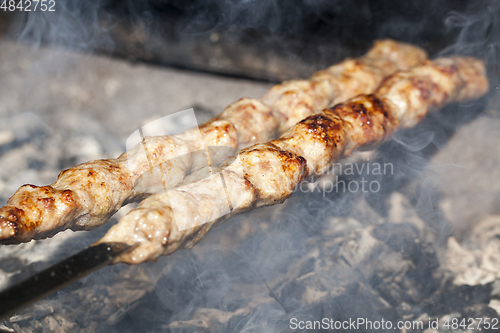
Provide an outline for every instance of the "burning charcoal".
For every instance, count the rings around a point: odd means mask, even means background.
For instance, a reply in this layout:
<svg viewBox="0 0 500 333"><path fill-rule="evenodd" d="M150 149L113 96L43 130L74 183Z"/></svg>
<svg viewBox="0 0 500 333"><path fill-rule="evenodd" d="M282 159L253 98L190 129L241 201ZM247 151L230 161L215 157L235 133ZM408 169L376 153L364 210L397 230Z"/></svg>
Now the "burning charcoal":
<svg viewBox="0 0 500 333"><path fill-rule="evenodd" d="M495 280L496 269L491 267L492 266L488 261L493 263L498 254L494 253L478 253L478 258L470 251L461 245L451 236L448 241L448 250L446 253L447 268L451 271L456 274L454 281L455 285L475 285L489 283ZM486 270L479 266L484 257L486 261ZM489 249L494 251L494 247Z"/></svg>
<svg viewBox="0 0 500 333"><path fill-rule="evenodd" d="M431 284L426 279L432 276L435 272L439 265L435 251L430 243L423 241L419 236L416 228L409 224L383 224L378 226L373 230L373 234L376 238L384 241L392 250L402 254L405 259L411 260L413 268L409 271L409 275L416 281L422 281L422 285L430 286ZM425 294L423 289L418 291Z"/></svg>
<svg viewBox="0 0 500 333"><path fill-rule="evenodd" d="M3 130L1 131L0 132L0 147L7 145L11 143L15 140L15 136L13 132L9 130Z"/></svg>
<svg viewBox="0 0 500 333"><path fill-rule="evenodd" d="M498 226L499 219L495 216L491 216L477 224L468 240L460 245L452 236L448 241L448 250L446 256L449 269L456 274L455 283L456 285L464 284L473 285L489 283L500 277L500 242L497 237Z"/></svg>
<svg viewBox="0 0 500 333"><path fill-rule="evenodd" d="M1 323L0 324L0 331L5 332L11 333L12 332L16 332L16 330L15 329L11 327L7 327L7 326Z"/></svg>
<svg viewBox="0 0 500 333"><path fill-rule="evenodd" d="M496 299L492 299L489 303L488 306L496 312L499 317L500 315L500 300Z"/></svg>
<svg viewBox="0 0 500 333"><path fill-rule="evenodd" d="M323 232L324 235L333 239L336 238L341 237L346 234L351 232L354 230L362 228L362 224L357 220L353 218L349 217L347 218L333 217L328 220L328 225Z"/></svg>
<svg viewBox="0 0 500 333"><path fill-rule="evenodd" d="M483 245L488 243L492 239L500 237L500 215L491 215L481 220L477 223L473 225L472 232L470 236L470 241L478 245Z"/></svg>
<svg viewBox="0 0 500 333"><path fill-rule="evenodd" d="M404 272L408 270L410 266L410 262L402 257L400 253L396 253L390 249L383 243L372 237L370 230L364 229L360 232L353 232L344 242L339 250L339 254L349 265L358 269L362 272L366 279L369 279L373 274L385 272L392 274L395 272Z"/></svg>
<svg viewBox="0 0 500 333"><path fill-rule="evenodd" d="M498 315L495 310L488 306L488 304L475 304L471 306L465 306L461 312L462 316L462 318L498 318Z"/></svg>
<svg viewBox="0 0 500 333"><path fill-rule="evenodd" d="M481 269L490 272L494 275L496 279L500 278L500 239L492 239L486 244L483 250L481 261Z"/></svg>
<svg viewBox="0 0 500 333"><path fill-rule="evenodd" d="M252 330L264 332L272 322L273 318L275 322L283 312L279 305L271 298L263 296L257 296L245 306L233 311L223 311L216 309L203 308L196 311L193 315L192 319L186 320L178 320L171 323L165 327L171 332L208 332L221 331L228 332L245 331L246 327Z"/></svg>
<svg viewBox="0 0 500 333"><path fill-rule="evenodd" d="M306 304L310 306L321 304L326 300L340 296L358 288L357 282L350 281L347 276L355 276L359 274L347 266L342 261L338 262L320 258L310 258L318 250L313 250L310 255L301 260L290 268L286 275L277 277L275 280L269 282L268 284L272 294L285 309L289 312L295 309L299 309Z"/></svg>
<svg viewBox="0 0 500 333"><path fill-rule="evenodd" d="M363 284L359 284L359 287L355 290L328 301L324 303L323 310L326 317L342 321L357 317L364 318L373 321L383 319L390 321L400 318L396 310L371 288ZM368 329L367 332L374 332L375 330Z"/></svg>
<svg viewBox="0 0 500 333"><path fill-rule="evenodd" d="M181 264L176 266L170 265L164 275L160 278L156 284L155 289L159 299L164 301L164 307L168 310L173 311L180 308L187 307L196 297L196 295L202 287L203 283L194 278L199 274L198 271L201 265L197 257L191 254L185 253L184 258L185 264Z"/></svg>
<svg viewBox="0 0 500 333"><path fill-rule="evenodd" d="M25 310L21 314L26 316L25 322L16 321L22 327L29 327L34 323L38 323L43 327L51 327L55 331L88 332L94 331L100 323L115 324L129 311L139 304L138 300L151 290L154 283L146 277L141 269L123 269L115 274L108 274L106 280L98 275L93 275L85 281L79 282ZM77 309L86 309L83 313ZM82 305L75 308L75 304Z"/></svg>
<svg viewBox="0 0 500 333"><path fill-rule="evenodd" d="M425 312L435 315L441 315L450 313L455 311L459 311L469 306L488 303L491 297L492 285L490 284L486 285L468 286L456 286L451 283L451 281L447 281L445 285L432 296L420 303L420 307L425 310Z"/></svg>
<svg viewBox="0 0 500 333"><path fill-rule="evenodd" d="M56 332L54 331L65 332L63 331L72 332L79 331L77 324L72 320L60 315L55 314L57 315L46 317L42 320L38 326L38 328L44 328L50 331Z"/></svg>
<svg viewBox="0 0 500 333"><path fill-rule="evenodd" d="M388 199L389 203L389 207L388 218L390 222L397 223L409 223L416 227L420 234L422 234L426 228L425 222L420 218L408 199L402 194L398 192L393 192Z"/></svg>
<svg viewBox="0 0 500 333"><path fill-rule="evenodd" d="M419 254L418 250L420 239L419 240L418 230L410 224L406 223L398 224L387 223L375 226L372 232L372 235L386 244L394 251L402 253L406 257L413 257Z"/></svg>
<svg viewBox="0 0 500 333"><path fill-rule="evenodd" d="M364 197L360 197L353 206L350 215L352 217L364 225L373 225L380 224L384 222L384 220L380 214L375 211L372 206L368 203Z"/></svg>
<svg viewBox="0 0 500 333"><path fill-rule="evenodd" d="M428 329L423 332L428 333L444 333L461 332L468 333L477 331L490 332L494 332L498 329L486 329L484 325L484 319L488 318L488 321L498 317L494 310L488 307L484 304L479 304L471 306L465 307L459 312L451 312L438 318L434 318L430 321L439 323L439 329ZM457 327L452 327L454 322Z"/></svg>
<svg viewBox="0 0 500 333"><path fill-rule="evenodd" d="M449 237L447 246L448 250L446 254L447 256L446 260L448 269L458 275L457 278L456 284L463 284L474 285L478 284L478 278L477 273L479 272L476 261L474 255L467 250L460 246L454 237ZM462 278L459 278L460 274L464 274Z"/></svg>

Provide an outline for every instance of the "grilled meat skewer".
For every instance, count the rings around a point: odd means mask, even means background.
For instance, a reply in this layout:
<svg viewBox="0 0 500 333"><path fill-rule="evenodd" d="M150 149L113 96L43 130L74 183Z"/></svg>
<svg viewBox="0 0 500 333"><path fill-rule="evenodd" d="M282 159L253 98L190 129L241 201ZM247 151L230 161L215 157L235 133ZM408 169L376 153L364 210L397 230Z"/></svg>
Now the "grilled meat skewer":
<svg viewBox="0 0 500 333"><path fill-rule="evenodd" d="M417 47L388 40L378 41L366 55L356 60L350 59L314 74L311 79L285 82L270 89L261 100L245 98L232 104L220 115L199 127L175 136L147 137L138 145L116 159L99 160L85 163L61 172L55 183L47 186L24 185L9 199L5 207L0 208L0 243L10 244L48 237L69 227L74 230L89 229L100 226L124 204L142 199L149 194L150 184L156 181L148 176L154 174L153 170L161 170L164 189L172 188L179 184L189 172L207 164L193 152L202 150L206 146L217 146L230 147L210 162L215 166L237 149L274 138L278 125L281 133L300 120L327 106L332 102L338 102L357 95L374 91L383 78L400 70L406 70L422 62L426 57L425 52Z"/></svg>
<svg viewBox="0 0 500 333"><path fill-rule="evenodd" d="M198 180L165 192L148 197L110 229L100 242L121 242L129 244L141 243L132 251L119 257L117 261L133 264L155 259L159 256L169 254L177 250L191 247L202 239L215 224L233 215L263 206L280 203L287 199L299 183L308 177L322 175L336 161L351 154L355 149L368 149L374 147L400 128L415 126L428 113L452 102L461 102L481 97L488 91L488 83L483 62L472 58L441 58L434 61L429 61L409 71L398 73L389 78L371 95L361 95L318 114L310 116L297 124L276 140L255 145L242 150L222 163L220 173L204 178L209 172L198 171L187 177L196 180L198 172L204 173Z"/></svg>

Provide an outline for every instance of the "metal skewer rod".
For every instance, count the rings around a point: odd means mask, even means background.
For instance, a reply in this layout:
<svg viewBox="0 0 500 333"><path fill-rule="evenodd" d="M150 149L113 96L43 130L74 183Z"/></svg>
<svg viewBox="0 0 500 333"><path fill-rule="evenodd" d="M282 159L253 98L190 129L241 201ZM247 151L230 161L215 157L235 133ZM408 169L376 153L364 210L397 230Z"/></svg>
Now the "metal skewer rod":
<svg viewBox="0 0 500 333"><path fill-rule="evenodd" d="M0 319L4 319L9 317L38 300L68 285L102 267L111 264L114 258L133 249L137 245L130 245L122 243L100 243L89 247L70 257L46 269L27 279L0 292Z"/></svg>

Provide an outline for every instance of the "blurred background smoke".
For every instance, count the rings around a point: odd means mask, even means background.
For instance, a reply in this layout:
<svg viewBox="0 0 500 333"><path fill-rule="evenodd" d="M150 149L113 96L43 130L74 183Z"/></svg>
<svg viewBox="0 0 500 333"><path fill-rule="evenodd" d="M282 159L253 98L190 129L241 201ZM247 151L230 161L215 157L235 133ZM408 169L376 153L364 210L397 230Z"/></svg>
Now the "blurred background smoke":
<svg viewBox="0 0 500 333"><path fill-rule="evenodd" d="M443 0L399 1L391 0L332 0L294 0L285 2L274 0L125 0L90 0L86 1L68 0L56 2L55 12L0 12L6 18L0 28L12 38L32 43L51 43L87 52L96 52L124 57L132 61L143 61L224 74L275 81L307 76L314 71L349 56L362 55L376 38L391 38L417 44L434 55L446 50L455 53L482 54L496 52L498 5L497 1Z"/></svg>

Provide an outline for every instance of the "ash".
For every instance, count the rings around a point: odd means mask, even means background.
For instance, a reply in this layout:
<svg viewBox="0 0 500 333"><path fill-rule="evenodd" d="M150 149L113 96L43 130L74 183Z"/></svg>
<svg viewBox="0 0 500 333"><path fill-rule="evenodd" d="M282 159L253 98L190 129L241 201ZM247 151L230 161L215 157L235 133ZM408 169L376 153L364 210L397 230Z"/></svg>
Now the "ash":
<svg viewBox="0 0 500 333"><path fill-rule="evenodd" d="M408 329L404 332L469 332L444 326L447 319L498 318L500 311L500 157L500 111L497 107L499 97L493 94L486 99L466 105L453 105L432 115L416 128L401 132L370 155L359 155L357 163L392 163L392 174L359 174L343 176L344 182L358 181L361 177L381 184L377 192L299 191L282 205L266 208L232 219L209 234L207 238L191 250L184 250L154 262L135 266L122 265L107 267L40 301L0 324L1 332L291 332L291 321L318 321L324 318L341 321L359 318L374 321L418 321L423 323L423 329ZM224 106L243 96L258 97L268 88L267 84L152 67L51 49L39 49L0 40L0 100L0 204L4 204L17 188L24 183L41 185L53 182L61 170L88 160L116 156L123 151L126 136L143 124L169 113L193 107L202 121L223 110ZM0 287L4 288L92 244L121 216L132 208L125 207L103 227L89 232L63 232L52 238L14 246L0 246ZM431 324L437 318L441 326L434 329Z"/></svg>

